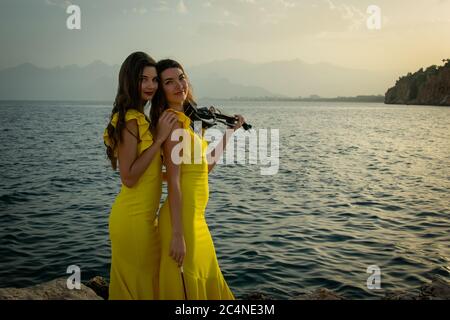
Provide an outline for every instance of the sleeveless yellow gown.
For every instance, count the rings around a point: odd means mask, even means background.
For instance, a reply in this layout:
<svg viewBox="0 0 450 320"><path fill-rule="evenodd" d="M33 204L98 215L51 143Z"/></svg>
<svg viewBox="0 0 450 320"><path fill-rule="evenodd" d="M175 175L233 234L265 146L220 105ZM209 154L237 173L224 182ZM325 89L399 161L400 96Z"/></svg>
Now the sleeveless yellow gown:
<svg viewBox="0 0 450 320"><path fill-rule="evenodd" d="M184 286L179 267L169 255L170 245L172 234L172 227L168 199L166 199L160 211L159 218L159 228L161 239L161 258L159 283L160 285L159 298L166 300L232 300L234 297L227 284L220 270L211 236L205 218L205 211L209 197L208 176L208 165L206 159L207 141L192 131L190 127L190 120L184 113L169 109L176 113L191 141L190 151L185 144L183 156L188 155L193 164L181 163L180 168L180 184L182 195L182 218L186 248L186 254L183 265L184 273Z"/></svg>
<svg viewBox="0 0 450 320"><path fill-rule="evenodd" d="M161 159L159 151L135 186L129 188L122 184L121 189L113 204L109 219L109 230L112 253L110 275L109 300L148 300L158 299L159 289L160 243L158 230L156 224L156 216L159 206L162 186ZM139 134L138 153L139 155L153 144L153 139L148 123L144 115L136 110L128 110L125 119L127 121L137 119ZM115 127L119 116L115 114L111 122ZM105 144L109 145L109 139L105 129L104 138Z"/></svg>

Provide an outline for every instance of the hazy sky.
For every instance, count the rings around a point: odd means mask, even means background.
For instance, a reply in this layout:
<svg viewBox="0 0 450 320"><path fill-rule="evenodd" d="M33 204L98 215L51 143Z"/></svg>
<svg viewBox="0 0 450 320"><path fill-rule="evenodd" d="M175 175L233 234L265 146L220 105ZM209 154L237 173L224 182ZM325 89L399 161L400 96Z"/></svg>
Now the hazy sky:
<svg viewBox="0 0 450 320"><path fill-rule="evenodd" d="M211 61L231 58L242 59L254 62L300 59L309 63L326 62L341 66L374 70L415 70L422 66L441 63L441 59L450 57L450 0L212 0L80 0L76 1L52 0L0 0L0 30L1 50L0 69L27 62L46 67L74 64L84 65L98 59L109 64L120 64L129 53L136 50L144 50L157 59L165 57L177 58L186 65L195 65ZM81 6L81 30L68 30L66 26L68 15L65 8L72 3ZM368 5L377 5L381 8L382 25L381 30L369 30L366 25Z"/></svg>

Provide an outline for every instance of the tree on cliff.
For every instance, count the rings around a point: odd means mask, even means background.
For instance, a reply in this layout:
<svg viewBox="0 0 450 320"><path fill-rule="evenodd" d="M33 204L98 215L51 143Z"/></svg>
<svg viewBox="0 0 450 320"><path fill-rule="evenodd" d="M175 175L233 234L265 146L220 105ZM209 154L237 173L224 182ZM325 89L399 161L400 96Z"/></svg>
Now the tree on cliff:
<svg viewBox="0 0 450 320"><path fill-rule="evenodd" d="M414 73L409 72L406 76L402 76L396 81L395 86L391 88L386 92L385 99L385 103L414 104L450 105L450 59L443 59L444 65L442 66L433 65L425 69L422 68Z"/></svg>

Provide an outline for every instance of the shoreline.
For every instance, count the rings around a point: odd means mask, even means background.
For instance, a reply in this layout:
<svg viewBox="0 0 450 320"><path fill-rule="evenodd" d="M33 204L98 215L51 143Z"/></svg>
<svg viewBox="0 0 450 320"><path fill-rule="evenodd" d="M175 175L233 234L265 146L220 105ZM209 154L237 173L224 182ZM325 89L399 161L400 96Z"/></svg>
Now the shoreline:
<svg viewBox="0 0 450 320"><path fill-rule="evenodd" d="M67 277L59 278L33 286L24 288L0 288L0 300L107 300L108 292L108 283L102 276L97 276L82 284L79 290L75 289L71 290L67 288ZM375 300L450 300L450 282L441 278L435 277L432 281L412 290L393 290L385 293L385 297ZM349 299L326 288L319 288L288 300L362 300L360 299ZM244 296L238 300L279 300L258 292L253 292Z"/></svg>

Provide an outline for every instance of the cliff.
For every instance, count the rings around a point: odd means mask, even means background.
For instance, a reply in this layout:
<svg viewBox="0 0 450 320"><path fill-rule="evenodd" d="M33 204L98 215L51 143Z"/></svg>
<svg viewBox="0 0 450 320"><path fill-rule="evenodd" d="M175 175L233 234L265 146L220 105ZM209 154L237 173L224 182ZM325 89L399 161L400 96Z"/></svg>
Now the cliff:
<svg viewBox="0 0 450 320"><path fill-rule="evenodd" d="M406 76L401 77L396 83L394 87L390 88L385 95L385 104L406 104L448 106L450 106L450 59L444 59L445 65L439 67L435 65L429 67L425 70L421 69L413 74L410 73Z"/></svg>

